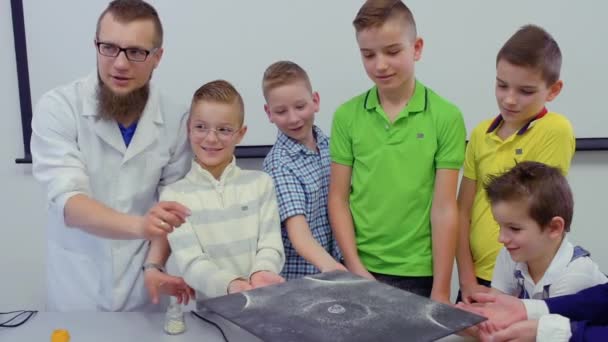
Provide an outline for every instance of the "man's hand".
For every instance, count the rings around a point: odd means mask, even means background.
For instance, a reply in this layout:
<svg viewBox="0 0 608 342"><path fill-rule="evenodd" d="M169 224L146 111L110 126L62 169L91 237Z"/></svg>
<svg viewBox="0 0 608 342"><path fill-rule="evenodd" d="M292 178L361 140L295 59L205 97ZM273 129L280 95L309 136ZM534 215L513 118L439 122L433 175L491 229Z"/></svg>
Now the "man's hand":
<svg viewBox="0 0 608 342"><path fill-rule="evenodd" d="M253 289L253 288L249 282L243 279L239 278L234 280L229 283L228 290L228 294L236 293L246 291Z"/></svg>
<svg viewBox="0 0 608 342"><path fill-rule="evenodd" d="M481 330L480 337L482 341L495 342L509 341L512 342L532 342L536 341L538 325L539 320L526 320L515 323L507 328L494 333L490 333L482 329Z"/></svg>
<svg viewBox="0 0 608 342"><path fill-rule="evenodd" d="M144 282L153 303L158 305L160 296L162 294L176 297L179 304L187 305L191 297L193 300L195 296L194 290L187 285L183 279L184 278L169 275L153 268L149 268L144 271Z"/></svg>
<svg viewBox="0 0 608 342"><path fill-rule="evenodd" d="M143 238L150 240L160 236L164 236L174 230L172 229L179 227L191 213L188 208L176 202L159 202L147 212L140 222L139 230Z"/></svg>
<svg viewBox="0 0 608 342"><path fill-rule="evenodd" d="M284 278L277 274L269 271L257 271L251 275L250 280L252 288L257 288L266 286L285 282Z"/></svg>

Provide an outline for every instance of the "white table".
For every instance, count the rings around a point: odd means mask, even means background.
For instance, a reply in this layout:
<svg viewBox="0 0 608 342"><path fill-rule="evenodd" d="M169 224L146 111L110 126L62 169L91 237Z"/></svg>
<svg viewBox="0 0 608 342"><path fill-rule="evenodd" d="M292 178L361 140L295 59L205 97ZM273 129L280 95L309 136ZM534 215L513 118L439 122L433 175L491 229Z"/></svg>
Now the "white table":
<svg viewBox="0 0 608 342"><path fill-rule="evenodd" d="M186 318L187 331L179 335L166 335L163 330L164 318L164 313L123 312L119 313L107 312L75 312L69 313L39 312L22 326L15 328L0 328L0 341L14 342L39 341L50 341L50 336L55 329L67 329L71 337L71 342L121 342L144 341L163 341L180 342L185 341L224 342L222 336L216 328L187 313Z"/></svg>
<svg viewBox="0 0 608 342"><path fill-rule="evenodd" d="M189 312L185 313L187 329L185 333L178 335L166 335L163 330L164 318L164 313L123 312L119 313L105 312L75 312L69 313L39 312L27 322L18 328L0 328L0 341L5 342L50 341L50 336L55 329L67 329L71 337L71 342L124 342L141 341L152 342L156 341L169 342L195 341L200 342L223 342L224 340L220 332L213 326L195 317ZM444 342L466 341L462 337L450 336L440 340Z"/></svg>

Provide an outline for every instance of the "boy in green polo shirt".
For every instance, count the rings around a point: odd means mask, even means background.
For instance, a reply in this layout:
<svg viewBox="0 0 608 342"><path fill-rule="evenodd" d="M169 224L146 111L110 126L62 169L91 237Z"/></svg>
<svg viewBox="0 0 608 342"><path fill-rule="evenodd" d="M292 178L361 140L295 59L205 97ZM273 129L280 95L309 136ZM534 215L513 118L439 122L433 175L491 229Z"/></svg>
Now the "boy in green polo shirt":
<svg viewBox="0 0 608 342"><path fill-rule="evenodd" d="M365 70L376 86L345 103L337 109L333 120L330 148L332 162L329 201L330 221L347 267L353 273L389 284L443 302L449 302L451 278L457 238L457 214L456 193L459 170L464 160L466 134L462 115L459 109L416 80L414 73L414 64L421 56L424 41L417 36L415 22L411 12L400 0L368 0L360 9L353 23Z"/></svg>

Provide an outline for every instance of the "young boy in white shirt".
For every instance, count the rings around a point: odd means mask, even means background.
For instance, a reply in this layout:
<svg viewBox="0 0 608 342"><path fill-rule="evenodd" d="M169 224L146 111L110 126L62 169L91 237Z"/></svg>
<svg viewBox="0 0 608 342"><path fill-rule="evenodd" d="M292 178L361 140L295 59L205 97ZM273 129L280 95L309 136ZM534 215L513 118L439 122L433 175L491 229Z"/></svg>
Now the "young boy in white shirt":
<svg viewBox="0 0 608 342"><path fill-rule="evenodd" d="M275 192L271 177L262 171L242 170L235 163L234 150L245 134L243 101L237 90L228 82L219 80L205 84L196 91L193 98L188 123L188 135L194 158L190 172L181 180L166 187L161 195L161 199L180 203L191 209L191 214L183 225L168 235L169 244L178 267L188 285L197 291L197 300L248 290L258 287L284 282L280 274L285 259Z"/></svg>
<svg viewBox="0 0 608 342"><path fill-rule="evenodd" d="M520 163L502 175L489 177L489 181L485 186L493 214L500 227L499 241L504 245L497 258L492 283L492 288L520 298L543 299L575 293L586 288L607 282L608 280L591 259L589 253L580 247L574 247L568 240L565 233L569 231L573 213L573 197L566 179L558 169L542 163L529 161Z"/></svg>

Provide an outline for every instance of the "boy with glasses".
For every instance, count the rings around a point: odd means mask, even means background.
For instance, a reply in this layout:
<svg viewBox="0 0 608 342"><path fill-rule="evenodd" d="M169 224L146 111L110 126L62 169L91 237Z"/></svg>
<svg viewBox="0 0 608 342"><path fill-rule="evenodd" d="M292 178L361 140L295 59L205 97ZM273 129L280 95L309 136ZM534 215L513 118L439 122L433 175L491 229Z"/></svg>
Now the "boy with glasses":
<svg viewBox="0 0 608 342"><path fill-rule="evenodd" d="M187 284L197 291L197 300L229 294L283 282L283 278L279 274L285 261L276 197L272 180L265 172L240 169L236 164L234 154L235 147L242 139L248 129L244 124L244 106L241 96L231 84L220 79L203 85L194 94L191 107L187 134L195 156L190 172L181 180L167 187L161 195L161 199L186 204L192 212L181 227L168 235L168 240L176 262Z"/></svg>

